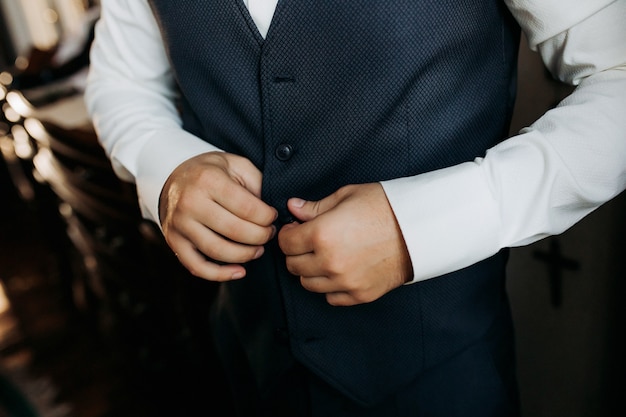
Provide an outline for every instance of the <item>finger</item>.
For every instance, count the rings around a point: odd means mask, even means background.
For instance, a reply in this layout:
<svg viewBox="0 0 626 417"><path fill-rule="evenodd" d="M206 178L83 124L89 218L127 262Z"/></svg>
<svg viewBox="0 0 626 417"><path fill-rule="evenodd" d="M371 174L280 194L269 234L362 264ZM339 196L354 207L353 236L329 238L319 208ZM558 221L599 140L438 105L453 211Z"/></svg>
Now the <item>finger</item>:
<svg viewBox="0 0 626 417"><path fill-rule="evenodd" d="M286 266L289 272L293 275L307 277L326 276L330 275L321 266L318 257L313 253L308 253L306 254L291 256L287 256L285 259Z"/></svg>
<svg viewBox="0 0 626 417"><path fill-rule="evenodd" d="M196 226L189 229L186 235L183 235L198 251L210 258L220 262L231 263L246 263L263 255L264 249L262 245L248 245L232 241L226 238L201 224L197 224Z"/></svg>
<svg viewBox="0 0 626 417"><path fill-rule="evenodd" d="M324 294L327 301L330 305L337 306L350 306L363 303L363 301L356 299L351 293L344 290L334 282L334 280L322 276L318 277L301 277L300 280L302 287L313 293Z"/></svg>
<svg viewBox="0 0 626 417"><path fill-rule="evenodd" d="M184 243L176 245L177 249L176 256L184 267L193 275L211 281L226 281L243 278L246 274L246 270L243 266L236 264L219 265L216 263L208 260L192 246L188 240Z"/></svg>
<svg viewBox="0 0 626 417"><path fill-rule="evenodd" d="M346 291L338 285L335 281L325 276L305 277L300 276L301 285L307 290L311 292L318 293L328 293L341 292Z"/></svg>
<svg viewBox="0 0 626 417"><path fill-rule="evenodd" d="M262 172L248 159L244 157L232 154L227 154L228 164L228 171L230 176L235 179L245 188L254 194L257 198L261 198L262 176Z"/></svg>
<svg viewBox="0 0 626 417"><path fill-rule="evenodd" d="M203 213L199 215L198 221L217 233L235 242L250 245L262 245L268 242L276 233L276 229L274 225L262 226L241 218L219 206L213 202L208 202L206 208Z"/></svg>
<svg viewBox="0 0 626 417"><path fill-rule="evenodd" d="M261 226L269 226L274 222L278 215L277 210L264 202L252 192L233 180L229 181L225 181L213 187L210 194L210 198L212 199L225 209L240 218Z"/></svg>
<svg viewBox="0 0 626 417"><path fill-rule="evenodd" d="M362 304L362 302L356 299L350 294L346 292L333 292L331 293L327 293L325 297L328 304L339 307L344 306L353 306L358 304Z"/></svg>
<svg viewBox="0 0 626 417"><path fill-rule="evenodd" d="M278 240L279 246L284 254L288 256L295 256L313 252L314 248L313 239L311 239L312 231L313 227L308 223L291 223L282 227L278 234Z"/></svg>
<svg viewBox="0 0 626 417"><path fill-rule="evenodd" d="M309 201L298 198L292 198L288 200L287 205L289 210L295 217L304 222L311 220L326 212L336 206L340 199L340 192L338 191L319 201Z"/></svg>
<svg viewBox="0 0 626 417"><path fill-rule="evenodd" d="M194 248L198 250L204 255L217 261L229 263L244 263L257 258L263 254L263 246L255 245L246 245L231 241L218 234L196 220L192 217L184 217L182 216L175 219L166 231L165 235L167 242L175 252L180 252L177 246L188 243Z"/></svg>

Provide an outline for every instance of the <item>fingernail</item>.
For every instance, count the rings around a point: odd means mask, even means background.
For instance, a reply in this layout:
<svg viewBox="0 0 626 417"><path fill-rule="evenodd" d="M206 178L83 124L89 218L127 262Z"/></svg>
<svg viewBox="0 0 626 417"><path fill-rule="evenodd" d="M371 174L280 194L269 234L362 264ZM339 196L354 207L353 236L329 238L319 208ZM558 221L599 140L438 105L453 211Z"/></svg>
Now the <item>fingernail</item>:
<svg viewBox="0 0 626 417"><path fill-rule="evenodd" d="M263 255L264 251L264 247L261 247L255 252L254 259L258 259L259 258Z"/></svg>
<svg viewBox="0 0 626 417"><path fill-rule="evenodd" d="M240 279L244 277L245 273L246 272L240 271L238 271L232 274L232 279Z"/></svg>
<svg viewBox="0 0 626 417"><path fill-rule="evenodd" d="M306 201L302 199L298 198L292 198L291 200L291 204L297 208L302 208Z"/></svg>

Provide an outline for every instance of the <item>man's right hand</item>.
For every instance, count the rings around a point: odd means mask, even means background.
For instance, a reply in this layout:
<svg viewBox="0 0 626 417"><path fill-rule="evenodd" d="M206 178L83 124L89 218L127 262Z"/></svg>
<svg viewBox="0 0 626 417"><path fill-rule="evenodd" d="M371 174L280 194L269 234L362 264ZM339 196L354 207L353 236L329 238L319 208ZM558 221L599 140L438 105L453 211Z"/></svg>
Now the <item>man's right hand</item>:
<svg viewBox="0 0 626 417"><path fill-rule="evenodd" d="M212 281L226 281L244 277L246 272L242 264L260 257L264 251L264 246L276 233L273 223L277 216L277 210L261 201L262 174L248 159L232 154L220 152L209 152L187 160L176 168L165 183L160 198L159 215L165 239L183 265L194 275Z"/></svg>

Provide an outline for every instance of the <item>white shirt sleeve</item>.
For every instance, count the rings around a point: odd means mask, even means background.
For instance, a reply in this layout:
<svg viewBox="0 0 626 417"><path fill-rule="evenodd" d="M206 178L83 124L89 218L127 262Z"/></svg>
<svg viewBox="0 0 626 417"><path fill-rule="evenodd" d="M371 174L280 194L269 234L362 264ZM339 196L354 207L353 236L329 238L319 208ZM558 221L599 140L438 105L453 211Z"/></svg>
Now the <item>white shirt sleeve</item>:
<svg viewBox="0 0 626 417"><path fill-rule="evenodd" d="M410 253L415 274L414 282L434 277L463 268L494 254L502 248L529 244L547 236L561 233L602 204L613 198L626 188L626 24L626 0L569 2L557 0L506 0L528 38L530 46L539 52L548 69L558 78L578 86L573 93L529 127L489 150L484 158L422 175L383 182L383 186L398 221Z"/></svg>
<svg viewBox="0 0 626 417"><path fill-rule="evenodd" d="M96 28L96 37L91 50L91 64L85 96L86 104L101 142L111 160L116 173L124 180L136 183L142 215L158 224L158 200L163 186L168 176L179 164L193 156L218 149L206 142L182 130L180 117L175 106L177 92L156 21L146 0L107 0L102 3L101 16Z"/></svg>

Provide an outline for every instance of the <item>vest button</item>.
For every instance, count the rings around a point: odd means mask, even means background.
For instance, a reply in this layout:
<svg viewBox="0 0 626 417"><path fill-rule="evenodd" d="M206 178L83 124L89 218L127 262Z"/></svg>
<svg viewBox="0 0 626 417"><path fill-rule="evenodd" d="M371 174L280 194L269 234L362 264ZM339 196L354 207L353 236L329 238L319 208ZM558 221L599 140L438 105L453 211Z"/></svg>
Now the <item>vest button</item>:
<svg viewBox="0 0 626 417"><path fill-rule="evenodd" d="M293 155L294 151L292 145L288 144L281 144L276 147L275 151L275 155L278 160L282 161L286 161L290 159Z"/></svg>

